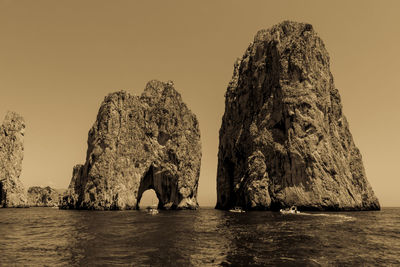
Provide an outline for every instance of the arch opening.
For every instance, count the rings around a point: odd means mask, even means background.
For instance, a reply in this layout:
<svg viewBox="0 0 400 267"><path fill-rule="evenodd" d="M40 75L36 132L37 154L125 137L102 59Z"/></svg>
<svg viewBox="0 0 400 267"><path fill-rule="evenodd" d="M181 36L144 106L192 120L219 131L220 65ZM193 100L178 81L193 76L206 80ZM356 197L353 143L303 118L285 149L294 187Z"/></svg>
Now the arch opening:
<svg viewBox="0 0 400 267"><path fill-rule="evenodd" d="M147 172L141 180L140 186L139 189L136 209L143 209L149 206L155 206L158 208L162 207L162 203L159 192L155 189L154 180L154 167L155 166L151 165L148 170ZM142 202L143 195L145 197Z"/></svg>
<svg viewBox="0 0 400 267"><path fill-rule="evenodd" d="M137 204L136 209L144 208L144 205L139 206L144 192L148 191L150 189L155 192L156 197L153 196L154 200L153 203L156 204L158 199L158 209L176 209L178 204L182 200L179 197L177 189L177 179L166 169L150 165L149 169L141 179L137 195Z"/></svg>
<svg viewBox="0 0 400 267"><path fill-rule="evenodd" d="M158 196L157 195L154 189L148 189L144 191L138 203L138 209L145 209L148 207L158 208L159 202Z"/></svg>

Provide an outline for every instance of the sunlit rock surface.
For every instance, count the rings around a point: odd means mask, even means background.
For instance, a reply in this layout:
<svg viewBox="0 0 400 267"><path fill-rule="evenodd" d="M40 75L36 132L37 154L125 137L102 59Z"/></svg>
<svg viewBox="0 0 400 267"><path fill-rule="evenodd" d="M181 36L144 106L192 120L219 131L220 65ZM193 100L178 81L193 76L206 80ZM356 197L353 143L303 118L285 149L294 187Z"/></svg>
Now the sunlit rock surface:
<svg viewBox="0 0 400 267"><path fill-rule="evenodd" d="M24 154L24 144L23 144L25 125L24 119L18 114L14 112L7 112L3 123L0 127L0 207L25 207L27 203L26 193L23 185L19 178L22 168L22 162Z"/></svg>
<svg viewBox="0 0 400 267"><path fill-rule="evenodd" d="M241 206L247 209L275 209L297 205L300 209L323 210L360 210L379 209L380 205L366 178L361 155L352 138L347 120L343 113L339 92L335 87L329 64L330 60L323 42L318 36L311 25L286 21L267 30L259 31L241 59L235 63L234 73L225 95L225 111L222 121L218 158L217 189L217 208L226 209L236 206Z"/></svg>
<svg viewBox="0 0 400 267"><path fill-rule="evenodd" d="M180 95L174 88L172 82L165 83L154 80L149 82L141 96L135 96L123 91L112 93L105 98L100 108L97 119L89 133L87 155L85 164L74 166L72 179L66 195L63 197L62 208L107 210L112 209L137 209L143 192L149 189L154 189L159 200L159 208L166 209L194 209L198 207L197 196L198 181L200 172L201 149L199 125L195 115L188 108L182 100Z"/></svg>

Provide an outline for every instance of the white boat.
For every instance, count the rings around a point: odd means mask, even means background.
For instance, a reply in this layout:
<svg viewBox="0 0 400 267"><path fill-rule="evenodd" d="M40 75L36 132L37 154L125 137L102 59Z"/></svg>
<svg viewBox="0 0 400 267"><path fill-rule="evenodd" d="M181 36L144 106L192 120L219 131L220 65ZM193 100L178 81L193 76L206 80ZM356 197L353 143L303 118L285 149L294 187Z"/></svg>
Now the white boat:
<svg viewBox="0 0 400 267"><path fill-rule="evenodd" d="M241 213L245 213L245 211L240 207L234 207L234 208L229 210L230 212Z"/></svg>
<svg viewBox="0 0 400 267"><path fill-rule="evenodd" d="M151 215L155 215L159 213L159 212L156 208L148 207L147 209L147 213Z"/></svg>
<svg viewBox="0 0 400 267"><path fill-rule="evenodd" d="M280 209L280 213L283 214L298 214L301 212L299 211L298 211L296 206L293 206L289 209Z"/></svg>
<svg viewBox="0 0 400 267"><path fill-rule="evenodd" d="M152 205L147 207L146 209L147 213L151 215L155 215L159 213L159 212L156 205L153 204L153 202L154 204L153 199L152 200Z"/></svg>

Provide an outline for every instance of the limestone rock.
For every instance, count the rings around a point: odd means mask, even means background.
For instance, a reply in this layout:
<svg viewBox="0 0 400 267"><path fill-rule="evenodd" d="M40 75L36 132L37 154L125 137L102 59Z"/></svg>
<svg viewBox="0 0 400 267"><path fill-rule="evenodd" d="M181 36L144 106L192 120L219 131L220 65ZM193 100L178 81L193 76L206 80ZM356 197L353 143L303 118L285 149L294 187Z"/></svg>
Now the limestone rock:
<svg viewBox="0 0 400 267"><path fill-rule="evenodd" d="M54 189L50 187L49 186L45 187L34 186L29 188L27 198L28 196L28 205L32 207L55 207L59 206L60 198L61 197L59 193Z"/></svg>
<svg viewBox="0 0 400 267"><path fill-rule="evenodd" d="M318 36L311 25L286 21L266 30L259 31L241 59L236 61L233 77L226 91L225 110L220 131L217 179L217 203L216 208L227 209L233 206L241 206L247 209L275 209L297 205L300 209L323 210L358 210L379 209L380 205L367 180L360 152L354 143L347 120L343 113L339 92L335 87L330 68L330 59L323 42Z"/></svg>
<svg viewBox="0 0 400 267"><path fill-rule="evenodd" d="M105 98L100 108L97 119L89 133L87 155L85 164L76 166L73 172L73 176L67 194L63 199L62 208L107 210L112 209L137 209L143 192L149 189L154 189L159 200L159 208L168 209L194 209L198 207L197 198L198 181L200 172L201 148L199 126L196 117L183 102L180 95L174 88L172 82L165 83L153 80L149 82L140 97L131 95L123 91L112 93Z"/></svg>
<svg viewBox="0 0 400 267"><path fill-rule="evenodd" d="M7 112L3 123L0 127L0 207L25 207L27 203L25 188L19 178L22 168L22 163L24 151L23 140L24 136L25 124L24 119L16 113L12 112Z"/></svg>
<svg viewBox="0 0 400 267"><path fill-rule="evenodd" d="M59 206L63 209L72 209L79 208L79 202L78 204L79 194L84 191L85 182L80 178L83 177L82 173L84 165L79 164L75 166L74 165L72 177L68 188L66 192L64 193L62 197L61 206Z"/></svg>

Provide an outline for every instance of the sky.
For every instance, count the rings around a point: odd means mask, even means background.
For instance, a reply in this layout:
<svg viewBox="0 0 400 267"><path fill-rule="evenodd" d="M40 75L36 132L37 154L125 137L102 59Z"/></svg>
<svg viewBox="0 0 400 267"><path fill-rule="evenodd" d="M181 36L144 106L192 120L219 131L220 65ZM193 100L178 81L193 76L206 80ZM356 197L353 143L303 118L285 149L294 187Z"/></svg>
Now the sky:
<svg viewBox="0 0 400 267"><path fill-rule="evenodd" d="M108 93L121 90L140 95L149 80L173 81L185 102L199 120L203 153L197 200L201 206L213 206L216 202L216 181L218 142L218 134L224 109L224 94L232 76L234 60L242 56L258 30L268 28L284 20L311 23L324 42L331 59L331 68L355 142L361 151L368 179L383 206L400 206L400 179L398 170L400 145L398 134L400 127L400 81L399 76L400 48L400 2L396 1L163 1L104 1L0 0L0 121L8 109L20 113L26 120L25 151L21 179L26 187L35 185L67 188L71 178L73 165L85 162L88 132L95 120L101 102Z"/></svg>

